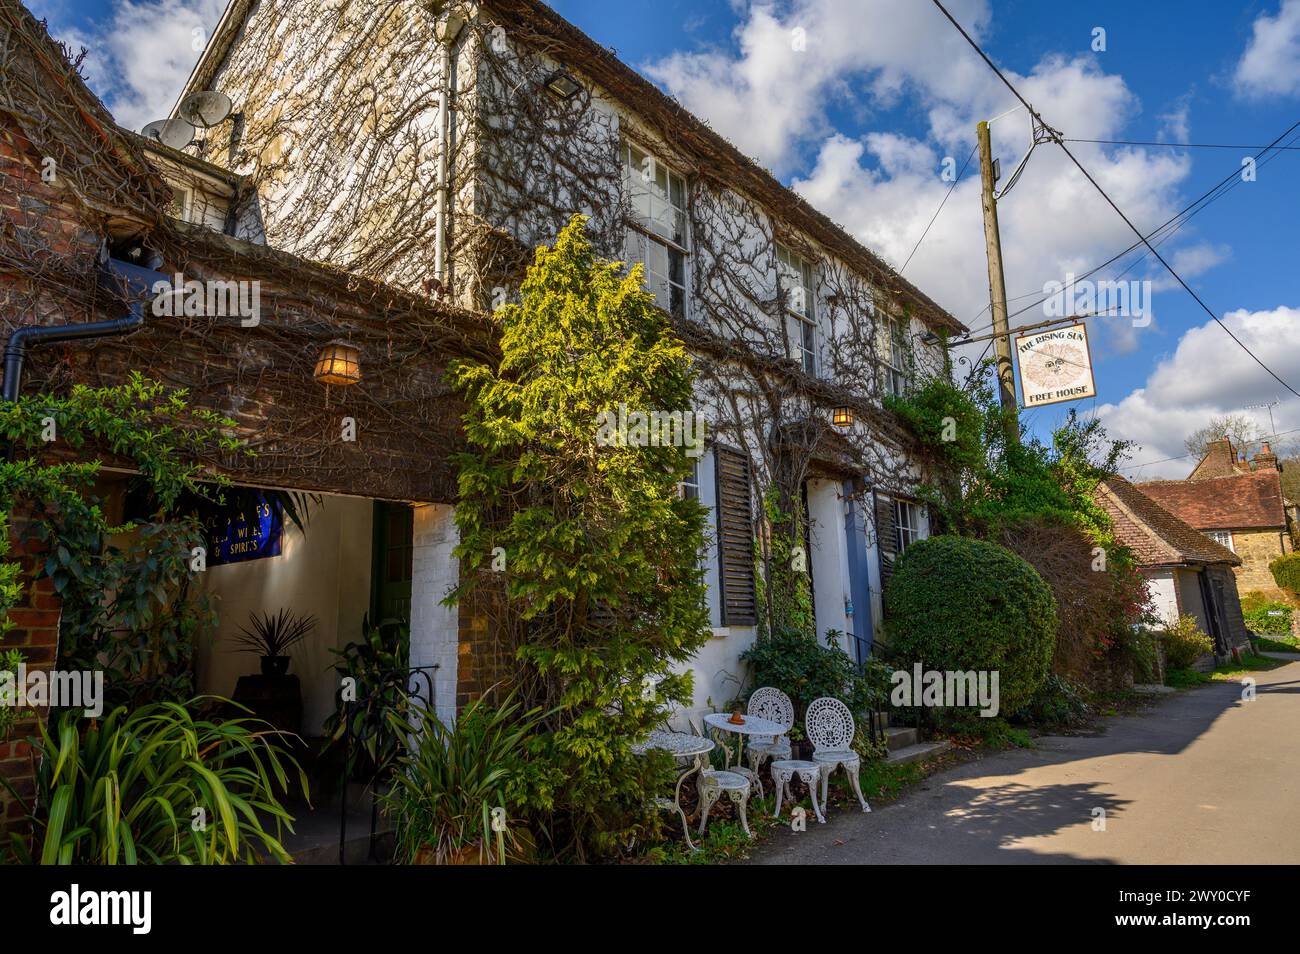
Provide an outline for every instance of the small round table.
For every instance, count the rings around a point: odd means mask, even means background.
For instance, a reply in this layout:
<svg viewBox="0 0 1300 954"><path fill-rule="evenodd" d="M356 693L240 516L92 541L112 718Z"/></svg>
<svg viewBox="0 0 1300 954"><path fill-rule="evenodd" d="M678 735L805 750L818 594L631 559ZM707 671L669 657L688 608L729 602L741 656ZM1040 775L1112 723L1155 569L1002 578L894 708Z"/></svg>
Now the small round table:
<svg viewBox="0 0 1300 954"><path fill-rule="evenodd" d="M705 764L704 757L716 747L713 741L704 737L657 729L651 731L645 739L632 745L632 750L638 754L643 754L652 749L666 751L676 759L693 759L690 765L678 768L678 776L673 799L655 798L656 807L675 810L681 818L686 842L690 850L694 851L695 847L690 837L687 817L680 803L680 793L687 777L702 770Z"/></svg>
<svg viewBox="0 0 1300 954"><path fill-rule="evenodd" d="M763 792L761 782L756 773L743 765L743 745L745 736L752 735L778 737L788 731L789 727L768 719L750 715L744 715L742 723L732 723L730 713L712 713L704 716L704 723L714 730L737 733L738 738L737 765L732 768L728 757L728 770L751 778L761 796Z"/></svg>

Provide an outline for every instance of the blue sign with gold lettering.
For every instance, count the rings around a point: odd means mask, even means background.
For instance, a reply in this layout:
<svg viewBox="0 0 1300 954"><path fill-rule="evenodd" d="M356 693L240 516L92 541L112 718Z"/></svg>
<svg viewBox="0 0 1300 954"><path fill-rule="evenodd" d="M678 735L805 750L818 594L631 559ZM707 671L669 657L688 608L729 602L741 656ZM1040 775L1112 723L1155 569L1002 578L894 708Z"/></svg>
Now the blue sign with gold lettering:
<svg viewBox="0 0 1300 954"><path fill-rule="evenodd" d="M251 513L237 511L233 514L212 516L207 522L209 549L207 560L209 566L250 561L280 555L282 542L283 514L279 501L269 501L259 497Z"/></svg>

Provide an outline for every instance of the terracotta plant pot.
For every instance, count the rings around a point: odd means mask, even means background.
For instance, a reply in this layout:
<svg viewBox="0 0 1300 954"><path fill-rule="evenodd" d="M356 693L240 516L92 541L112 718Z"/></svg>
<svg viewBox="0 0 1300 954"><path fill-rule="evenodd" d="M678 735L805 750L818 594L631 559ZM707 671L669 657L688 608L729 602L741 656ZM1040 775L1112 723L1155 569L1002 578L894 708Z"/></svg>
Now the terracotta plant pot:
<svg viewBox="0 0 1300 954"><path fill-rule="evenodd" d="M481 865L480 846L475 844L465 846L458 850L444 863L448 865ZM440 863L437 858L435 849L431 846L426 846L418 849L413 864L418 865L436 865Z"/></svg>

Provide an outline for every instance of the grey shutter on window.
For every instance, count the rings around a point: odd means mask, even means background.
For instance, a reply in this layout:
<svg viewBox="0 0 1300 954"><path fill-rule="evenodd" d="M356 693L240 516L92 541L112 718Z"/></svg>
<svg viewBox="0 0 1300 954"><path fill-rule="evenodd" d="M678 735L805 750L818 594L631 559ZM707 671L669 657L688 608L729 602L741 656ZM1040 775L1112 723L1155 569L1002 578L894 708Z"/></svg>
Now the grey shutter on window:
<svg viewBox="0 0 1300 954"><path fill-rule="evenodd" d="M749 457L740 451L715 445L717 546L719 558L719 575L721 595L721 621L723 625L753 625L757 623L750 465Z"/></svg>
<svg viewBox="0 0 1300 954"><path fill-rule="evenodd" d="M880 571L882 594L892 574L894 561L897 555L897 530L895 522L894 503L890 498L877 496L875 504L875 515L878 553L880 561Z"/></svg>

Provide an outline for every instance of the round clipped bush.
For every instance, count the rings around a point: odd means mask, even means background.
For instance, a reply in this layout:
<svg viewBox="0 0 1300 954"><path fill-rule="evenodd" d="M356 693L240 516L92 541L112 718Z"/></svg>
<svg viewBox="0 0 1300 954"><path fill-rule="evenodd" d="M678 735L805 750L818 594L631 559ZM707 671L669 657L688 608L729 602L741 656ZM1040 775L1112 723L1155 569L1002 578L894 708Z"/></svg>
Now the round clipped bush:
<svg viewBox="0 0 1300 954"><path fill-rule="evenodd" d="M1292 553L1280 557L1270 562L1269 568L1274 579L1278 586L1289 592L1300 594L1300 554Z"/></svg>
<svg viewBox="0 0 1300 954"><path fill-rule="evenodd" d="M1028 703L1047 678L1055 647L1057 624L1056 604L1049 586L1028 562L1001 546L974 538L938 536L913 543L898 559L885 595L889 648L909 664L920 661L926 670L999 672L999 712L1009 715Z"/></svg>

